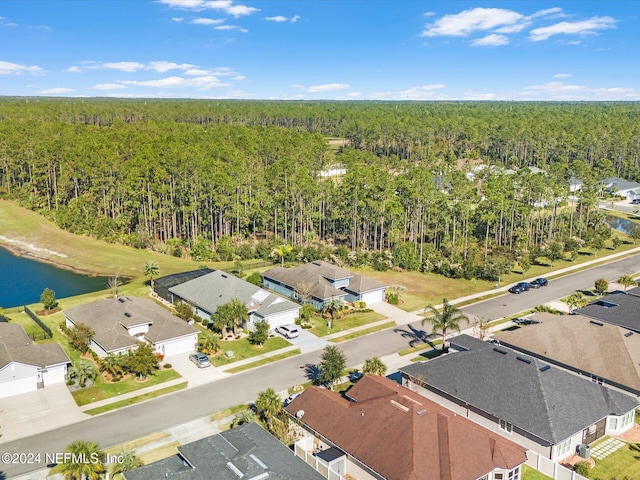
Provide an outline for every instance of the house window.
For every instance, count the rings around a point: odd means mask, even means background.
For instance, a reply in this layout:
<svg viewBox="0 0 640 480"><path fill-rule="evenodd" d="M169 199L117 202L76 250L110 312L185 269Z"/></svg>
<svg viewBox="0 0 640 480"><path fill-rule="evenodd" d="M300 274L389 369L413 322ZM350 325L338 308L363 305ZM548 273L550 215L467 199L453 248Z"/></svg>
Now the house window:
<svg viewBox="0 0 640 480"><path fill-rule="evenodd" d="M571 439L568 439L563 442L557 445L556 450L556 455L557 457L561 457L565 455L570 451L571 443Z"/></svg>
<svg viewBox="0 0 640 480"><path fill-rule="evenodd" d="M502 473L494 473L494 480L503 480L504 478L504 474Z"/></svg>
<svg viewBox="0 0 640 480"><path fill-rule="evenodd" d="M624 415L622 418L620 427L621 429L627 426L632 423L634 414L634 410Z"/></svg>
<svg viewBox="0 0 640 480"><path fill-rule="evenodd" d="M520 480L520 468L519 466L514 469L509 471L507 475L508 480Z"/></svg>
<svg viewBox="0 0 640 480"><path fill-rule="evenodd" d="M618 430L618 417L610 417L609 420L609 424L608 426L609 430L614 430L614 431Z"/></svg>
<svg viewBox="0 0 640 480"><path fill-rule="evenodd" d="M507 420L500 419L499 424L499 428L504 431L511 434L512 432L513 428L512 424L506 421Z"/></svg>
<svg viewBox="0 0 640 480"><path fill-rule="evenodd" d="M594 375L591 375L591 381L599 385L605 385L605 379Z"/></svg>

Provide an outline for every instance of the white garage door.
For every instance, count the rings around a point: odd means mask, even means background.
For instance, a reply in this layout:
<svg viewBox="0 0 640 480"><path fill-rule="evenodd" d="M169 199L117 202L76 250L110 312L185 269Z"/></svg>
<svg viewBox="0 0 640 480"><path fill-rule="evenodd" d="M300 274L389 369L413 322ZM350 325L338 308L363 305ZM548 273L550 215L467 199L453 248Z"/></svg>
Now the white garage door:
<svg viewBox="0 0 640 480"><path fill-rule="evenodd" d="M48 368L46 372L42 371L42 376L43 382L45 387L57 383L65 383L66 367L63 365L59 366Z"/></svg>
<svg viewBox="0 0 640 480"><path fill-rule="evenodd" d="M267 318L271 331L275 330L278 327L286 325L294 324L296 319L298 318L298 309L294 309L289 311L283 312L277 314L269 315Z"/></svg>
<svg viewBox="0 0 640 480"><path fill-rule="evenodd" d="M197 334L193 334L192 336L165 342L162 342L163 349L157 348L161 346L159 345L157 346L156 351L159 351L165 355L165 357L187 353L192 353L196 351L197 341Z"/></svg>
<svg viewBox="0 0 640 480"><path fill-rule="evenodd" d="M368 305L378 303L382 301L383 301L383 296L384 290L376 290L378 291L368 292L363 294L362 296L362 300Z"/></svg>
<svg viewBox="0 0 640 480"><path fill-rule="evenodd" d="M0 384L0 398L3 398L24 393L32 392L37 390L37 380L34 376L33 378L24 378L18 379Z"/></svg>

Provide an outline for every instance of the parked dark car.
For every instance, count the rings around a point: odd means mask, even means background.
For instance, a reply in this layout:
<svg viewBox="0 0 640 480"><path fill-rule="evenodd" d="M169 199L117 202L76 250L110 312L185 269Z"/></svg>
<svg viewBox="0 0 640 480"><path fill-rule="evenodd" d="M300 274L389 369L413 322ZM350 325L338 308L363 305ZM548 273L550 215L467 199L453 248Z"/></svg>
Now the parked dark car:
<svg viewBox="0 0 640 480"><path fill-rule="evenodd" d="M531 287L531 284L527 282L519 282L517 285L521 287L523 290L524 291L529 291Z"/></svg>
<svg viewBox="0 0 640 480"><path fill-rule="evenodd" d="M524 325L537 324L541 322L527 318L515 318L511 320L513 321L512 322L518 325Z"/></svg>
<svg viewBox="0 0 640 480"><path fill-rule="evenodd" d="M522 285L520 284L518 284L513 286L508 289L509 292L515 294L519 294L525 291L526 291Z"/></svg>
<svg viewBox="0 0 640 480"><path fill-rule="evenodd" d="M531 282L531 288L535 288L536 289L540 287L546 286L548 285L548 281L545 277L541 277L536 279Z"/></svg>

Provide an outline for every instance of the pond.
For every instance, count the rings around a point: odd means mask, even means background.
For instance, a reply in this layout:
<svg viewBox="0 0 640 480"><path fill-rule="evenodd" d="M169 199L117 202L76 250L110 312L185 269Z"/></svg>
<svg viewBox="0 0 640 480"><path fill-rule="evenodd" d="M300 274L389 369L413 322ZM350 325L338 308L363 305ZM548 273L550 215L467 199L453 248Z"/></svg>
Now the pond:
<svg viewBox="0 0 640 480"><path fill-rule="evenodd" d="M610 225L612 229L622 232L629 235L633 229L633 228L638 226L638 223L631 221L627 219L614 216L610 215L605 215L605 220L608 225Z"/></svg>
<svg viewBox="0 0 640 480"><path fill-rule="evenodd" d="M107 289L107 277L103 277L82 275L22 256L16 256L4 248L0 248L0 307L7 308L22 305L26 305L39 302L42 291L46 288L52 289L55 293L57 298L61 298Z"/></svg>

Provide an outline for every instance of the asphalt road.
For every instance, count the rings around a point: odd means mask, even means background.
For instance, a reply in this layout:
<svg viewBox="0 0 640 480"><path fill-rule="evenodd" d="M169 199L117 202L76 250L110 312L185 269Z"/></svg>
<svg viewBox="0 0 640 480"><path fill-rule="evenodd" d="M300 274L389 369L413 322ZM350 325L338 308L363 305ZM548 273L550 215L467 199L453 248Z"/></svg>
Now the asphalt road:
<svg viewBox="0 0 640 480"><path fill-rule="evenodd" d="M305 366L319 363L320 352L314 352L281 361L223 379L210 384L178 392L92 418L76 424L0 445L0 480L43 468L47 464L45 455L64 451L65 447L73 441L80 439L96 441L103 447L116 445L199 418L228 407L254 401L259 392L269 387L282 391L294 385L307 381ZM578 289L591 288L598 277L614 281L621 275L640 272L640 254L605 265L550 281L549 286L516 295L508 294L463 308L465 314L492 319L498 318L529 309L539 304L568 295ZM427 334L419 325L402 326L395 329L382 331L341 344L340 348L345 352L349 365L357 365L374 355L380 357L399 351ZM1 454L7 453L41 454L41 463L3 464Z"/></svg>
<svg viewBox="0 0 640 480"><path fill-rule="evenodd" d="M568 296L579 290L593 289L596 279L603 278L609 281L615 281L624 274L632 274L640 272L640 255L634 255L611 263L550 280L548 286L518 294L505 294L477 304L462 308L463 312L469 316L480 317L493 320L531 309L538 305L560 298Z"/></svg>

